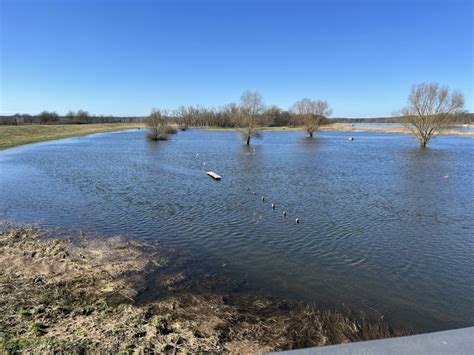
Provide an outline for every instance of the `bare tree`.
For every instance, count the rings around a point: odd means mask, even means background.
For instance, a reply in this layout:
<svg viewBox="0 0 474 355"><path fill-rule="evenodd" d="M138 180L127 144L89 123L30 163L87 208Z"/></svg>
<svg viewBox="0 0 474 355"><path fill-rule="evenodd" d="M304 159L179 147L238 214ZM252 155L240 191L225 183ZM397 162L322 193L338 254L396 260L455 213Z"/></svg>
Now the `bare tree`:
<svg viewBox="0 0 474 355"><path fill-rule="evenodd" d="M265 125L272 126L288 126L291 122L291 116L289 112L281 110L278 106L274 105L266 108L262 115L263 117L262 121L263 121Z"/></svg>
<svg viewBox="0 0 474 355"><path fill-rule="evenodd" d="M319 130L320 126L327 123L327 117L331 115L332 111L329 107L328 101L316 100L312 100L308 98L304 98L294 103L292 110L297 116L297 121L303 126L305 131L308 133L310 138L312 138L315 132Z"/></svg>
<svg viewBox="0 0 474 355"><path fill-rule="evenodd" d="M74 122L79 124L83 124L88 122L90 118L90 116L88 112L83 110L78 110L75 116L74 117Z"/></svg>
<svg viewBox="0 0 474 355"><path fill-rule="evenodd" d="M165 116L162 111L157 109L153 109L149 117L145 118L145 123L149 131L146 136L147 139L152 140L167 140L167 129Z"/></svg>
<svg viewBox="0 0 474 355"><path fill-rule="evenodd" d="M67 112L66 117L69 120L67 121L73 122L75 118L76 114L74 111L71 110Z"/></svg>
<svg viewBox="0 0 474 355"><path fill-rule="evenodd" d="M228 104L227 104L220 108L218 114L219 112L219 116L218 118L220 127L235 127L240 113L240 110L239 105L233 102Z"/></svg>
<svg viewBox="0 0 474 355"><path fill-rule="evenodd" d="M184 131L188 129L190 125L190 116L188 108L184 106L181 106L173 112L173 115L178 126L180 130Z"/></svg>
<svg viewBox="0 0 474 355"><path fill-rule="evenodd" d="M440 87L438 83L429 83L431 84L421 83L423 84L414 85L408 98L408 103L406 107L402 109L403 121L404 126L408 128L412 134L418 141L422 147L425 147L432 138L444 128L451 123L455 122L457 114L461 113L464 106L464 97L458 90L450 93L448 87Z"/></svg>
<svg viewBox="0 0 474 355"><path fill-rule="evenodd" d="M256 91L253 92L247 89L242 95L240 99L241 101L240 108L237 121L237 125L240 129L242 135L246 141L246 144L249 145L252 137L259 138L260 136L257 126L257 118L263 109L263 103L261 95Z"/></svg>
<svg viewBox="0 0 474 355"><path fill-rule="evenodd" d="M48 123L55 122L59 121L59 115L55 112L42 111L38 116L40 121L40 123L44 124Z"/></svg>

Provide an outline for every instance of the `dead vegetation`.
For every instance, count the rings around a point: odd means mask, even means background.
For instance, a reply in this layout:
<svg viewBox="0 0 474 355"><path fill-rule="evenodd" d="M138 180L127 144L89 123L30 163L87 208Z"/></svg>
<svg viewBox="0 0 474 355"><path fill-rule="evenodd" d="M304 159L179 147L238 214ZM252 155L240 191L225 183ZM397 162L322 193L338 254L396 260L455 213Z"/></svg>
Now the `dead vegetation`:
<svg viewBox="0 0 474 355"><path fill-rule="evenodd" d="M192 290L186 282L191 276L172 270L153 280L156 288L170 291L138 304L137 297L147 289L148 276L158 269L167 270L167 261L159 245L128 242L120 238L96 239L81 238L77 241L44 238L40 230L30 227L7 227L0 232L0 353L31 352L118 352L127 353L160 352L257 352L308 347L387 337L401 334L384 323L370 321L363 317L326 310L321 311L309 305L292 303L262 296L211 290L207 292ZM192 281L205 288L214 281L207 275L203 275L202 279Z"/></svg>

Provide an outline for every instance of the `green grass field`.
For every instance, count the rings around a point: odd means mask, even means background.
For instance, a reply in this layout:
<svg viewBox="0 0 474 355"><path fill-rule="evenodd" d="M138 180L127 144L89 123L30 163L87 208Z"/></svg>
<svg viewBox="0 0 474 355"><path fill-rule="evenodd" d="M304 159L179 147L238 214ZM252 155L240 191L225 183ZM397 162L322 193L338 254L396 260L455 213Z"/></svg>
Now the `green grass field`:
<svg viewBox="0 0 474 355"><path fill-rule="evenodd" d="M0 126L0 150L26 144L71 137L88 135L90 134L104 132L110 132L143 127L143 124L139 123L112 123L110 124L86 124L80 125L76 124L62 125L38 125Z"/></svg>

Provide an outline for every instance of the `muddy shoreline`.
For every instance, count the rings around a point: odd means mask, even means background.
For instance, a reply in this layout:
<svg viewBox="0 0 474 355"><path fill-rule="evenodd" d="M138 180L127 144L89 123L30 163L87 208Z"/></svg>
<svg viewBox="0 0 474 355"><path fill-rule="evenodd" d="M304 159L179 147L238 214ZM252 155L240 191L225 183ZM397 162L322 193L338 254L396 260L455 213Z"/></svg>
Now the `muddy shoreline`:
<svg viewBox="0 0 474 355"><path fill-rule="evenodd" d="M360 314L318 308L307 304L291 302L266 296L233 291L236 287L231 281L204 273L184 271L176 265L178 259L170 257L170 252L158 244L132 241L119 237L101 239L83 236L79 238L50 238L45 231L34 227L3 224L0 229L0 352L54 352L58 351L143 353L164 352L261 352L319 346L403 335L409 332L392 328L386 321L369 319Z"/></svg>

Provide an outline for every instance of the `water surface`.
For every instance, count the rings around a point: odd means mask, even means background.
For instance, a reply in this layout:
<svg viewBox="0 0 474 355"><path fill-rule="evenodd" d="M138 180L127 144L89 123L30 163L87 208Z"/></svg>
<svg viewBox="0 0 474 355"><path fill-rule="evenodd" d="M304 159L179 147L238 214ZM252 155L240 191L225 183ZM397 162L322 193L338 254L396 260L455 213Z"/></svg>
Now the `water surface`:
<svg viewBox="0 0 474 355"><path fill-rule="evenodd" d="M144 139L144 129L48 142L0 151L0 207L5 217L21 223L36 223L43 226L95 232L107 235L122 234L135 238L158 240L191 254L211 269L247 281L251 288L282 297L326 304L345 305L382 316L399 326L412 327L421 331L437 330L474 325L473 293L474 199L474 142L472 138L446 136L434 138L428 149L421 149L406 135L360 132L322 132L312 141L299 132L266 132L263 139L246 148L235 132L215 132L196 130L181 132L165 142L149 142ZM224 177L219 183L205 174L210 169ZM349 135L356 139L351 142L347 140Z"/></svg>
<svg viewBox="0 0 474 355"><path fill-rule="evenodd" d="M368 128L397 129L401 129L405 127L401 124L397 123L370 123L358 122L356 123L352 123L353 127L361 129ZM462 124L456 124L458 125L447 126L446 129L452 131L459 131L465 133L469 133L474 132L474 125Z"/></svg>

